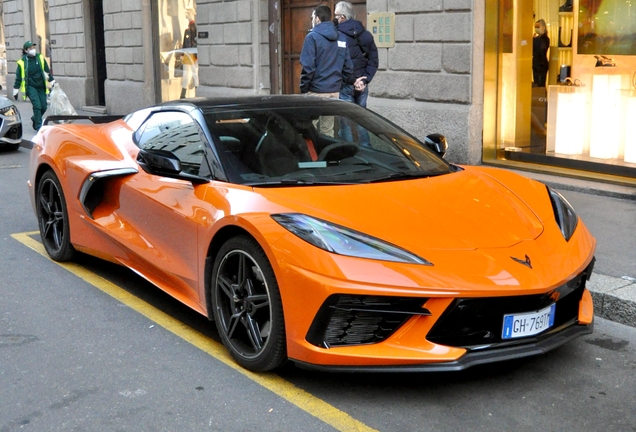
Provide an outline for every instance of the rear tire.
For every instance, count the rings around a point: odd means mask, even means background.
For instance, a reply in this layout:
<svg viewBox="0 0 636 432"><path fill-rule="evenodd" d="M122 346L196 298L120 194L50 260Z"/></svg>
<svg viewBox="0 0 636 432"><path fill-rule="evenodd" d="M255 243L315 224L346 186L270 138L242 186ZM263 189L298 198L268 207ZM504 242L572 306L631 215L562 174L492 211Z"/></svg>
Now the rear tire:
<svg viewBox="0 0 636 432"><path fill-rule="evenodd" d="M209 284L215 322L223 343L238 364L251 371L260 372L276 369L286 361L286 344L283 312L281 299L274 273L265 253L255 240L246 236L237 236L227 241L220 249L215 259L211 280Z"/></svg>
<svg viewBox="0 0 636 432"><path fill-rule="evenodd" d="M70 228L66 203L63 191L59 181L53 171L47 171L41 178L38 184L36 198L36 209L41 238L44 246L49 256L56 261L68 261L73 258L75 251L70 241Z"/></svg>

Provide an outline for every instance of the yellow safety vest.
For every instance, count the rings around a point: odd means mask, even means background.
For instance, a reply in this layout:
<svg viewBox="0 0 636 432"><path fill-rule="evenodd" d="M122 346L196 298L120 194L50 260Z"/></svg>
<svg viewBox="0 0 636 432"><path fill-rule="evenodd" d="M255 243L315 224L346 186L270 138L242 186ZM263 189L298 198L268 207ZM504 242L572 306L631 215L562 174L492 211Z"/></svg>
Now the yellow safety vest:
<svg viewBox="0 0 636 432"><path fill-rule="evenodd" d="M25 63L22 57L16 62L21 69L21 84L20 89L23 94L23 100L27 100L26 88L26 84L25 73L26 75L25 67ZM44 64L45 60L42 54L38 54L38 58L40 62L41 67L44 79L45 85L45 93L48 94L49 92L48 86L46 86L46 83L48 79L45 72L44 68Z"/></svg>

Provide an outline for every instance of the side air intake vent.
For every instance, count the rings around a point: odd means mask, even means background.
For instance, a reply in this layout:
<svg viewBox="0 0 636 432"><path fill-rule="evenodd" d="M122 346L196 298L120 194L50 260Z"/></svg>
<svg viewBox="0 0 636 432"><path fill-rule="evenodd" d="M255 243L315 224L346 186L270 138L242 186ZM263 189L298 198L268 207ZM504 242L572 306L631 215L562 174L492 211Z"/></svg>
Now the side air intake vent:
<svg viewBox="0 0 636 432"><path fill-rule="evenodd" d="M390 336L413 315L431 315L429 311L421 306L426 302L427 298L408 298L373 296L333 295L328 298L318 312L307 334L307 340L316 346L325 347L378 343Z"/></svg>

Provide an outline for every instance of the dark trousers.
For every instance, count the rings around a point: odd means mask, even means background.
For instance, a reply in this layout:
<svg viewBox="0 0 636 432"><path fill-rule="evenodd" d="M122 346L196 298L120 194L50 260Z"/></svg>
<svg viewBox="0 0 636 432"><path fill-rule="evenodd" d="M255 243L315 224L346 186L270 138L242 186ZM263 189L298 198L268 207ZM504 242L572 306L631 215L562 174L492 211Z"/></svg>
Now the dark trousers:
<svg viewBox="0 0 636 432"><path fill-rule="evenodd" d="M33 127L37 131L41 127L42 123L42 117L45 112L47 108L47 98L46 93L44 89L39 89L32 87L27 87L27 95L32 105L33 110L33 114L31 118Z"/></svg>

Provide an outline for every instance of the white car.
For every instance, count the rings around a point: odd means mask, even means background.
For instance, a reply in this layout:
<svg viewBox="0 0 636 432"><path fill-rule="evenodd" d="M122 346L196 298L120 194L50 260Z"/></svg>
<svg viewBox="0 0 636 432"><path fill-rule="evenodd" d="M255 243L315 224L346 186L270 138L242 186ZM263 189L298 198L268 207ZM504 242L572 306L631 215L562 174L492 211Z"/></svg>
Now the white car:
<svg viewBox="0 0 636 432"><path fill-rule="evenodd" d="M18 109L14 103L5 97L0 96L0 149L5 150L3 149L17 150L19 147L22 140L22 123L20 114Z"/></svg>

